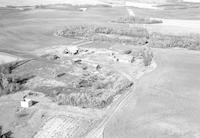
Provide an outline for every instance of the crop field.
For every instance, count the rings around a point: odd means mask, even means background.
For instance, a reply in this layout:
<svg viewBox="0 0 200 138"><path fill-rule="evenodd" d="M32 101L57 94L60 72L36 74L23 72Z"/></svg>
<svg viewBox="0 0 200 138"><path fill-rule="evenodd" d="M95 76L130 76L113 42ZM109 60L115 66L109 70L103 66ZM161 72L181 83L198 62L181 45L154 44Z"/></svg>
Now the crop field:
<svg viewBox="0 0 200 138"><path fill-rule="evenodd" d="M35 138L50 137L66 137L66 136L75 138L78 137L83 137L84 135L82 133L88 130L86 129L91 127L93 122L91 121L87 121L80 119L82 118L77 119L69 117L63 116L59 116L51 119L43 126L42 130L44 130L45 131L38 132L35 137Z"/></svg>

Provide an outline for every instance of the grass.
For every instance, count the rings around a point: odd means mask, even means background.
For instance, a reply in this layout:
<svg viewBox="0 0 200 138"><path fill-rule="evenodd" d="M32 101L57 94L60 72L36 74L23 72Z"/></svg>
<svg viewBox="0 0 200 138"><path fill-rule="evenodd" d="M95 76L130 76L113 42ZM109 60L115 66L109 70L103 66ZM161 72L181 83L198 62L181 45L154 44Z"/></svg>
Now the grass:
<svg viewBox="0 0 200 138"><path fill-rule="evenodd" d="M162 20L153 19L149 18L136 17L130 16L126 16L128 17L121 17L117 19L112 21L112 22L121 23L136 24L154 24L163 23Z"/></svg>
<svg viewBox="0 0 200 138"><path fill-rule="evenodd" d="M44 86L40 86L42 87L38 87L34 89L34 91L41 92L45 94L47 96L51 97L55 97L60 94L62 93L69 94L72 92L78 92L78 89L77 88L69 87L71 86L67 87L56 87Z"/></svg>

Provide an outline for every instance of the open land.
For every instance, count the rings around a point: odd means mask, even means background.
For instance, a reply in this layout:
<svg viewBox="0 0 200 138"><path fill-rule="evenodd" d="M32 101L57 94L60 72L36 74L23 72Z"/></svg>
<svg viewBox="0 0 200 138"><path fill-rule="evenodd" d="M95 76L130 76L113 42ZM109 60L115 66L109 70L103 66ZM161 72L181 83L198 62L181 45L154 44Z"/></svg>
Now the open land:
<svg viewBox="0 0 200 138"><path fill-rule="evenodd" d="M144 76L136 85L136 89L134 93L130 96L124 104L124 108L120 109L114 116L113 118L104 129L104 138L133 137L139 137L143 138L152 137L157 138L164 137L171 138L184 137L188 137L192 138L199 137L199 121L198 117L199 111L199 85L200 83L198 78L199 68L200 64L198 63L200 56L199 52L188 51L181 49L177 50L171 49L170 50L164 49L154 49L155 57L155 61L157 64L157 68L153 72L149 74Z"/></svg>
<svg viewBox="0 0 200 138"><path fill-rule="evenodd" d="M197 13L200 9L199 4L187 3L171 3L167 0L163 3L152 1L143 5L140 0L125 6L115 1L77 1L69 2L57 1L55 5L52 1L43 1L44 3L25 1L21 1L20 6L18 1L12 2L2 2L0 10L0 65L0 136L6 135L18 138L28 138L32 137L39 138L61 138L68 137L73 138L86 137L90 138L111 137L199 137L198 110L198 92L200 84L198 77L199 63L200 38L199 17ZM26 108L20 107L20 103L25 97L33 100L33 106ZM134 18L131 14L137 15ZM181 13L186 13L183 17Z"/></svg>

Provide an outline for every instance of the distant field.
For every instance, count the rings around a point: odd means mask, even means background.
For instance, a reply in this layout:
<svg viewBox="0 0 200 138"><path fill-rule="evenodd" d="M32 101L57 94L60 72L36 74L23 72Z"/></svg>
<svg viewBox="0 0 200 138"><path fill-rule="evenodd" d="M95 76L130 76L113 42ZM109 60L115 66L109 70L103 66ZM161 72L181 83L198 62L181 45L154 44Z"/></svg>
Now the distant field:
<svg viewBox="0 0 200 138"><path fill-rule="evenodd" d="M13 3L22 5L20 7L10 6L0 8L0 52L8 53L13 55L30 59L19 62L1 66L0 81L0 91L3 95L0 100L0 124L5 129L11 130L16 138L27 137L32 137L38 130L40 126L51 127L45 131L40 131L37 137L41 137L48 133L50 134L45 137L52 137L55 129L63 133L63 129L69 129L64 132L65 137L72 132L76 135L75 131L83 128L83 132L80 131L83 135L87 129L94 126L86 126L93 123L88 117L94 118L94 121L102 120L105 115L114 114L113 110L107 111L111 108L119 108L118 104L113 106L112 103L117 101L116 98L125 93L132 92L133 81L146 72L147 66L152 65L153 55L151 49L145 45L148 44L152 47L173 48L178 47L199 50L199 38L195 39L181 36L167 35L157 34L152 37L152 32L176 33L200 32L199 21L200 17L198 8L191 8L177 9L176 5L162 5L170 8L163 10L132 8L137 17L146 18L171 18L169 19L162 19L163 23L157 24L129 24L113 22L111 20L129 16L126 7L113 7L105 5L101 5L89 6L87 2L89 1L95 4L96 0L68 0L79 4L78 1L86 2L88 5L74 6L68 4L44 5L39 5L38 1L26 0L26 1L38 6L26 6L25 0L1 0L0 4ZM166 56L162 63L170 63L169 57L172 57L172 64L176 65L182 69L176 71L180 73L184 69L180 63L186 62L195 59L194 53L191 59L184 55L175 63L174 56L177 53L170 52L167 55L164 51L160 55ZM19 110L19 103L24 97L25 94L37 101L33 108L26 110ZM68 116L88 116L85 121L90 121L89 123L75 118L55 119L44 125L43 124L49 117L64 114ZM14 57L5 55L0 53L0 65L2 59L8 62L12 61ZM134 40L136 38L136 42L143 40L144 43L127 43L125 40ZM76 108L71 106L86 108L94 108L91 110ZM50 0L48 2L61 2L64 0ZM188 70L186 74L192 70L188 63ZM152 82L159 82L151 79L156 80L156 78L150 77ZM32 91L17 92L25 89ZM83 48L78 44L86 44ZM172 73L173 79L178 77ZM191 21L179 19L193 19ZM99 109L105 108L102 113ZM60 120L62 123L54 124ZM90 39L96 35L96 39ZM150 3L158 1L151 0ZM186 75L184 81L189 77ZM156 96L154 92L150 95ZM142 2L142 0L137 0L137 2ZM57 32L62 32L59 36ZM123 100L119 100L120 105ZM140 28L138 31L134 28ZM103 41L101 38L107 38ZM60 126L58 130L56 126ZM7 94L10 94L8 99ZM120 131L114 132L116 134ZM160 80L159 76L156 77ZM53 132L52 135L49 131ZM164 2L160 0L158 2ZM137 37L141 34L141 37ZM146 85L147 83L141 83ZM73 137L79 137L78 135Z"/></svg>
<svg viewBox="0 0 200 138"><path fill-rule="evenodd" d="M200 9L200 8L193 8L177 9L160 10L144 9L131 7L136 15L141 16L151 17L158 18L176 19L182 19L195 20L199 20L200 18L200 13L199 15Z"/></svg>
<svg viewBox="0 0 200 138"><path fill-rule="evenodd" d="M128 16L127 8L117 7L111 7L103 5L95 6L89 6L87 5L79 7L80 6L60 5L47 5L45 6L40 6L35 9L31 9L31 7L21 7L26 9L25 10L17 9L14 7L0 8L0 30L1 28L0 36L0 40L1 49L7 49L29 51L35 49L46 47L54 45L60 45L69 44L75 40L55 36L54 33L58 30L62 29L66 26L70 25L91 24L111 26L116 26L116 23L112 23L111 21L119 18ZM131 8L137 17L148 18L163 18L176 19L178 20L164 20L162 19L163 23L156 25L146 25L145 27L151 32L157 31L162 33L163 32L175 34L185 32L199 32L198 29L193 29L195 26L198 28L198 22L194 21L199 19L200 19L199 8L181 9L176 9L158 10L135 8L131 7ZM118 27L128 27L128 24L117 24ZM88 9L84 12L80 10L81 7L85 7ZM183 21L178 19L188 19L193 21ZM144 27L143 25L140 26Z"/></svg>
<svg viewBox="0 0 200 138"><path fill-rule="evenodd" d="M64 39L60 37L55 36L54 34L57 30L61 29L65 26L72 24L85 24L89 23L98 24L103 24L112 25L108 23L111 17L116 18L127 14L126 10L122 8L120 9L116 8L104 7L89 7L87 11L83 12L79 10L62 10L46 9L24 10L26 11L10 8L0 8L0 31L1 29L0 36L0 40L1 49L4 48L9 49L7 48L22 50L27 51L39 48L55 45L61 45L68 44L72 42L70 39Z"/></svg>
<svg viewBox="0 0 200 138"><path fill-rule="evenodd" d="M200 3L195 3L184 2L180 3L176 3L166 4L159 5L156 7L164 8L162 9L169 10L177 10L192 9L199 9L200 7Z"/></svg>
<svg viewBox="0 0 200 138"><path fill-rule="evenodd" d="M121 0L33 0L35 1L31 0L1 0L0 5L4 6L7 5L27 5L25 6L30 5L28 6L33 5L50 4L59 4L57 3L66 4L74 4L72 5L87 4L93 5L100 4L104 4L119 3L123 3L123 1ZM161 4L171 2L176 2L179 0L127 0L128 2L145 3L150 4L152 3L157 4Z"/></svg>
<svg viewBox="0 0 200 138"><path fill-rule="evenodd" d="M79 6L61 5L48 5L46 6L42 6L35 9L31 9L26 7L26 10L21 10L14 7L4 8L0 8L0 20L1 18L0 27L1 30L0 35L0 40L1 49L7 49L28 51L40 48L47 47L55 45L59 45L70 44L75 40L54 36L55 32L62 29L67 26L70 25L90 24L108 26L128 27L128 24L120 24L112 23L111 21L119 18L128 16L128 12L125 8L102 6L87 6L86 12L80 11ZM178 20L164 20L162 19L163 23L155 25L146 25L145 27L151 32L155 31L169 33L174 34L180 33L187 32L200 32L194 27L196 26L198 28L198 22L194 21L200 19L199 10L198 8L190 9L166 10L157 10L147 9L133 8L132 6L133 11L138 17L157 18L170 18ZM178 19L193 19L193 21L183 21ZM140 26L144 27L143 25Z"/></svg>
<svg viewBox="0 0 200 138"><path fill-rule="evenodd" d="M1 0L0 5L1 6L11 5L14 6L31 6L38 5L53 4L65 4L80 5L80 4L82 5L87 4L94 5L101 4L105 4L99 0Z"/></svg>

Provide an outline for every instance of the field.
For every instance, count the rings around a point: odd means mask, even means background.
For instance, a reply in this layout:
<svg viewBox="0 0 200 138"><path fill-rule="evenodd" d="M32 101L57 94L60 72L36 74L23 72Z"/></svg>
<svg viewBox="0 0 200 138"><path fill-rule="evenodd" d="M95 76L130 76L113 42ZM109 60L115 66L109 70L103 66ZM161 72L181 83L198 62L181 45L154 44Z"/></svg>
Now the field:
<svg viewBox="0 0 200 138"><path fill-rule="evenodd" d="M165 3L159 6L164 10L144 9L133 7L129 7L137 16L133 19L125 6L119 7L103 2L98 5L94 4L98 1L93 1L93 5L85 4L81 5L61 4L53 4L41 5L37 3L33 3L28 6L23 2L19 7L15 4L0 8L0 46L0 85L0 136L8 133L17 138L30 137L34 137L38 138L43 137L95 137L103 134L104 127L109 128L104 133L107 138L113 135L111 131L119 128L112 128L112 116L119 111L124 102L134 96L135 89L139 78L145 74L155 69L157 65L154 61L154 51L156 55L155 60L160 64L156 48L165 48L163 51L168 48L183 48L193 50L200 50L199 34L193 34L199 31L197 26L199 17L197 13L199 9L198 5L194 6L192 3L172 4ZM26 98L33 99L33 105L29 108L24 108L20 107L20 101ZM176 26L179 21L184 29ZM183 58L186 63L188 63L188 58ZM187 35L189 29L192 34ZM154 82L154 77L151 77L152 83ZM182 60L177 57L177 62ZM141 96L138 91L136 96ZM178 65L177 63L173 63L173 66ZM169 60L163 62L171 62L170 58ZM185 32L178 35L178 32ZM185 12L185 16L180 14ZM178 22L173 22L175 18ZM161 53L167 54L161 50ZM106 125L111 120L107 127Z"/></svg>
<svg viewBox="0 0 200 138"><path fill-rule="evenodd" d="M34 54L38 56L41 60L36 59L20 61L20 63L15 63L6 65L2 64L1 79L2 77L0 84L2 97L0 97L1 107L1 112L9 112L11 116L1 116L0 122L3 126L4 129L12 131L15 137L22 137L31 136L38 131L37 126L45 125L48 118L59 116L61 115L68 116L78 111L78 114L73 115L75 121L78 117L82 117L81 121L72 123L70 127L78 127L81 129L87 125L80 125L86 121L89 128L85 128L81 133L79 132L73 133L71 129L65 133L73 136L80 135L85 135L90 128L91 125L96 125L95 120L99 120L101 116L105 115L115 104L116 97L128 93L134 86L133 82L137 77L138 73L143 73L151 63L152 59L152 55L151 51L144 47L132 48L130 45L120 49L116 45L112 50L99 48L68 46L55 46L51 48L45 48L34 51ZM28 109L20 108L19 103L23 98L25 96L35 100L35 105ZM37 135L46 135L48 129L46 129ZM39 118L40 122L33 123L29 120L35 120L35 118ZM12 100L8 101L6 99L7 95L11 97ZM58 111L59 108L67 110L66 112ZM28 133L22 133L25 126ZM98 116L94 117L93 112L97 112ZM10 121L4 122L5 118L9 118ZM127 77L130 72L131 78ZM104 57L104 61L100 60ZM30 130L31 127L35 128ZM7 109L9 105L9 111ZM94 120L91 122L88 120Z"/></svg>
<svg viewBox="0 0 200 138"><path fill-rule="evenodd" d="M88 11L84 12L77 10L73 11L65 10L41 9L23 11L15 9L11 9L1 8L1 21L0 25L2 30L0 35L1 39L1 49L6 48L6 50L8 45L11 50L15 49L20 50L27 51L43 47L46 47L54 45L61 45L68 44L72 42L67 39L63 39L59 37L55 37L53 34L64 26L76 23L86 24L92 22L95 24L105 24L105 22L109 21L109 17L117 17L121 15L127 14L125 9L117 10L117 7L114 11L112 8L96 7L91 7ZM43 29L40 28L41 24L43 27Z"/></svg>
<svg viewBox="0 0 200 138"><path fill-rule="evenodd" d="M199 108L199 81L198 77L200 64L199 65L200 56L199 52L195 51L190 51L182 49L154 49L154 58L157 64L157 68L151 73L141 78L136 87L135 93L129 96L129 97L124 104L124 108L120 109L112 118L109 122L104 129L104 138L133 137L141 137L146 138L150 137L159 138L164 137L171 138L175 138L179 137L181 138L188 137L192 138L200 134L199 127L199 120L198 116L200 112L198 106Z"/></svg>
<svg viewBox="0 0 200 138"><path fill-rule="evenodd" d="M78 136L86 135L88 131L98 124L101 119L106 115L109 110L115 107L116 99L122 95L129 93L134 86L134 80L138 78L138 74L142 74L152 62L152 54L148 48L138 43L142 47L133 47L127 38L131 37L136 38L135 43L140 39L145 42L147 35L146 30L141 28L133 28L132 32L127 30L128 25L120 25L116 28L122 28L118 32L112 27L112 23L104 23L110 21L111 16L117 18L127 13L125 9L120 9L101 6L87 6L88 10L84 12L80 10L81 7L65 5L61 7L48 5L50 6L41 6L34 9L30 7L15 7L1 8L1 46L1 51L20 57L21 62L25 64L20 64L15 67L15 63L7 65L8 69L13 68L13 69L3 73L1 77L1 96L0 98L1 108L0 112L8 112L9 116L1 115L0 123L4 132L11 131L14 137L31 137L38 132L37 136L46 135L47 130L42 130L42 126L48 126L48 119L54 117L59 120L58 116L64 116L64 118L72 117L72 121L68 120L63 125L73 122L68 127L80 128L82 132L75 132L72 130L66 131L65 135ZM75 28L83 27L83 32L91 29L92 37L95 29L97 33L109 38L105 41L101 39L91 40L87 39L91 37L79 38L78 34L63 37L62 35L58 35L58 32L64 31L68 28L74 31L73 26L76 22ZM24 96L33 99L35 102L34 106L28 109L20 108L20 102ZM121 43L126 43L126 46L121 47ZM110 32L105 32L108 27ZM9 96L11 100L5 100ZM116 43L116 39L121 40ZM6 68L3 63L2 68ZM50 128L53 132L55 128ZM80 118L80 121L74 121ZM92 20L93 24L89 24ZM88 32L84 35L88 36ZM100 60L104 57L104 61ZM130 78L128 74L132 74ZM63 108L66 112L62 112ZM6 122L3 120L11 120ZM26 10L19 10L23 8ZM41 131L37 130L41 128Z"/></svg>

